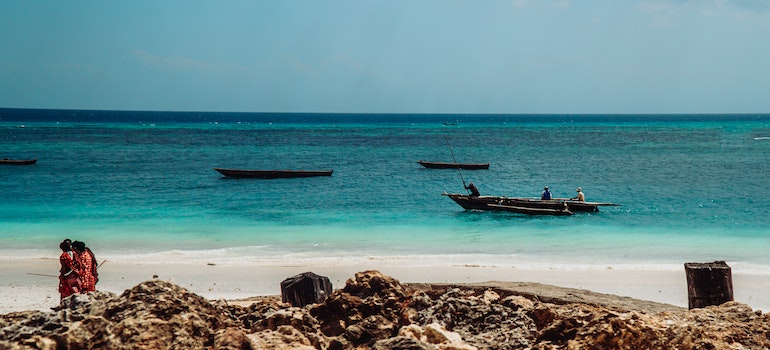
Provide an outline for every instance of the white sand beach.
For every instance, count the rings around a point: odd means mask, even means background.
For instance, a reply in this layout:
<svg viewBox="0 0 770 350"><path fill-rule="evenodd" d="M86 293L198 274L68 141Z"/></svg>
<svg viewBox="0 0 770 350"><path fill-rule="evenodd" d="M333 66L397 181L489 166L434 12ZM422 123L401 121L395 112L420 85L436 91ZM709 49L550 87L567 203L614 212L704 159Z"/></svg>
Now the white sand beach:
<svg viewBox="0 0 770 350"><path fill-rule="evenodd" d="M100 268L100 281L97 285L98 290L113 292L117 294L155 276L160 279L172 282L209 299L236 299L267 295L280 295L280 282L293 275L309 271L329 278L335 288L339 288L358 271L377 270L404 283L473 283L490 281L513 282L532 282L586 290L687 307L688 296L684 268L680 271L619 270L610 267L599 270L547 270L473 266L454 266L414 267L383 264L381 260L369 265L358 262L347 265L327 266L244 266L240 265L167 263L163 264L140 264L109 261ZM0 273L0 314L28 310L48 310L58 304L57 277L58 259L13 259L0 261L4 267ZM735 300L762 311L770 311L770 294L766 293L770 286L770 279L765 276L748 274L732 269Z"/></svg>

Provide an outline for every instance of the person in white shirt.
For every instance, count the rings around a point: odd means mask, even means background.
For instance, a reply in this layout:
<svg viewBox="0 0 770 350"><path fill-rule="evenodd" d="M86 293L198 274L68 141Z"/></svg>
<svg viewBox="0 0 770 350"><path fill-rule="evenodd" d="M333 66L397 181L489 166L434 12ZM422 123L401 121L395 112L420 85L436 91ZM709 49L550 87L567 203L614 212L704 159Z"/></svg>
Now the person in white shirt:
<svg viewBox="0 0 770 350"><path fill-rule="evenodd" d="M583 192L582 191L581 187L576 188L577 196L570 199L580 201L585 201L585 196Z"/></svg>

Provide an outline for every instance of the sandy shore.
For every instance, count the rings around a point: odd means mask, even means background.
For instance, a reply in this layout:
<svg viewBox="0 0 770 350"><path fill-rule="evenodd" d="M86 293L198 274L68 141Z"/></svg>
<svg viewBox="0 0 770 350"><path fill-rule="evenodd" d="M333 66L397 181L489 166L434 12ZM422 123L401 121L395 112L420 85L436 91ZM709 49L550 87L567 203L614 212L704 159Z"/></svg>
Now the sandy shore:
<svg viewBox="0 0 770 350"><path fill-rule="evenodd" d="M412 267L383 265L379 261L376 267L358 263L349 265L316 267L310 266L255 266L251 267L214 264L134 264L109 261L100 268L100 281L96 289L119 294L141 282L155 277L175 283L209 299L238 299L263 295L280 295L280 281L296 274L309 271L329 278L335 288L339 288L358 271L377 270L404 283L474 283L490 281L519 282L533 282L586 290L687 307L687 290L684 268L680 271L664 271L618 270L613 269L568 271L562 270L535 270L495 267L463 266ZM0 260L3 268L0 272L0 314L16 311L31 310L47 310L58 304L57 278L41 275L56 275L58 268L58 259L17 259L13 260ZM770 277L746 274L733 270L733 277L735 300L765 312L770 311Z"/></svg>

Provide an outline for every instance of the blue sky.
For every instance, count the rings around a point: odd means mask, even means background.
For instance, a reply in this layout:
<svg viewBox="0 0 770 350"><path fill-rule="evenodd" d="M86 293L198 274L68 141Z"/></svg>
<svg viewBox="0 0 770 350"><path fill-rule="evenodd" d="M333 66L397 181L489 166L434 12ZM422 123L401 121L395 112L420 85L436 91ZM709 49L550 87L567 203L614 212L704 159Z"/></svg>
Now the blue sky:
<svg viewBox="0 0 770 350"><path fill-rule="evenodd" d="M349 0L201 1L197 0L129 1L3 1L0 6L0 107L188 111L400 113L770 113L770 0L502 0L395 0L379 1Z"/></svg>

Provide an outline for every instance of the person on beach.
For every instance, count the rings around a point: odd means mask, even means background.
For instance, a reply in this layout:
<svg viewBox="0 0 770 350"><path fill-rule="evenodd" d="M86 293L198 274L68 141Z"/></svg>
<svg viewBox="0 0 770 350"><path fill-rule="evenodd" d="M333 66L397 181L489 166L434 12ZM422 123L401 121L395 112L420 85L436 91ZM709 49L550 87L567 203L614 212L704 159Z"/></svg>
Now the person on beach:
<svg viewBox="0 0 770 350"><path fill-rule="evenodd" d="M81 293L96 292L95 286L98 281L98 265L95 256L92 251L88 248L84 242L76 241L72 242L72 246L78 254L81 271L80 279L81 283Z"/></svg>
<svg viewBox="0 0 770 350"><path fill-rule="evenodd" d="M478 189L473 182L470 182L465 188L471 191L471 197L476 197L480 196L480 193Z"/></svg>
<svg viewBox="0 0 770 350"><path fill-rule="evenodd" d="M548 200L552 199L551 193L548 186L545 186L542 194L541 197L542 200Z"/></svg>
<svg viewBox="0 0 770 350"><path fill-rule="evenodd" d="M585 201L585 197L583 192L582 191L581 187L576 188L577 196L570 199L572 200L583 201Z"/></svg>
<svg viewBox="0 0 770 350"><path fill-rule="evenodd" d="M59 244L62 251L59 259L61 265L59 279L59 284L60 300L73 294L79 293L81 291L79 259L77 254L72 251L71 241L68 238Z"/></svg>

